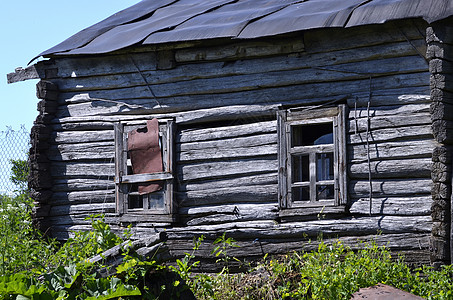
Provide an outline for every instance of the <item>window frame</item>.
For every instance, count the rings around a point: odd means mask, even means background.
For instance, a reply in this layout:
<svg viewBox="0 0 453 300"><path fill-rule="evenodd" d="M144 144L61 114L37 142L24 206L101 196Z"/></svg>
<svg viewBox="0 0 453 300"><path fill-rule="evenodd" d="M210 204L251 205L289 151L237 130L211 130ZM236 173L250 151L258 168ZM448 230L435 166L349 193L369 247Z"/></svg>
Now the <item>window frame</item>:
<svg viewBox="0 0 453 300"><path fill-rule="evenodd" d="M279 200L280 216L286 216L294 213L303 214L310 214L319 213L321 209L325 213L344 213L347 202L346 148L346 105L342 104L332 107L300 107L277 110L278 144L278 161L279 165L278 174L279 179L278 184L278 196ZM292 146L291 141L292 127L300 125L316 125L332 123L333 140L333 144L304 146ZM331 201L314 201L314 188L324 181L317 181L316 176L316 169L313 157L320 153L333 153L333 157L334 179L324 182L327 185L334 184L334 194L335 198ZM292 182L292 155L308 155L310 163L309 170L309 174L310 178L309 183L296 183ZM299 186L309 186L310 190L310 201L305 203L297 203L292 198L292 187Z"/></svg>
<svg viewBox="0 0 453 300"><path fill-rule="evenodd" d="M175 125L174 119L158 119L159 127L159 136L161 140L162 156L164 171L160 172L143 174L127 174L128 167L130 164L130 159L128 163L127 135L131 130L146 126L147 119L145 120L121 121L114 124L115 156L115 185L116 211L120 216L120 221L137 222L141 221L166 222L175 222L174 185L174 155ZM164 208L160 209L140 208L129 208L129 191L132 184L150 182L163 180L164 184L162 189L164 200Z"/></svg>

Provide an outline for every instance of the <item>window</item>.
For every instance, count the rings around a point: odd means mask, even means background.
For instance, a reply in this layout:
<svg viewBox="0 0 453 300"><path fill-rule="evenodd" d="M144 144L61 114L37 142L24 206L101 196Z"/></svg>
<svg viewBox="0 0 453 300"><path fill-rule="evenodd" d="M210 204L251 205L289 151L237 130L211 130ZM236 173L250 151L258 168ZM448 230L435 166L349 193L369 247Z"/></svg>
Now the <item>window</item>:
<svg viewBox="0 0 453 300"><path fill-rule="evenodd" d="M279 147L279 197L280 207L284 209L301 208L308 212L307 208L323 208L336 207L346 204L345 135L345 104L329 108L294 108L278 111Z"/></svg>
<svg viewBox="0 0 453 300"><path fill-rule="evenodd" d="M174 209L173 200L173 153L174 121L170 119L160 120L155 119L144 121L120 122L114 125L115 137L115 176L117 212L125 217L125 221L134 221L134 216L140 221L172 222Z"/></svg>

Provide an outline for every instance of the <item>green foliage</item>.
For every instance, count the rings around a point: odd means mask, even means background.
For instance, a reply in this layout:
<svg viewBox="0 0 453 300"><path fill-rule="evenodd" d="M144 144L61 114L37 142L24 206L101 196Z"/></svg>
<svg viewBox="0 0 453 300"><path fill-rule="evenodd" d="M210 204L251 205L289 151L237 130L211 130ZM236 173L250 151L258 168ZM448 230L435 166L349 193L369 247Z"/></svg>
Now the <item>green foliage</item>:
<svg viewBox="0 0 453 300"><path fill-rule="evenodd" d="M339 242L330 245L320 241L317 251L300 253L296 252L286 255L269 259L267 254L260 263L247 274L220 274L211 276L211 283L215 288L213 293L209 294L202 290L199 284L196 296L200 299L350 299L352 294L361 288L383 283L412 293L428 299L453 299L453 266L444 266L440 272L426 266L413 270L400 258L395 260L391 256L389 250L385 247L379 247L374 243L362 245L361 250L353 251Z"/></svg>
<svg viewBox="0 0 453 300"><path fill-rule="evenodd" d="M3 275L13 274L20 271L29 272L41 269L54 253L53 250L55 246L54 242L45 240L39 231L35 230L33 226L31 217L32 201L24 192L13 197L4 195L0 196L0 276Z"/></svg>
<svg viewBox="0 0 453 300"><path fill-rule="evenodd" d="M27 190L27 185L29 170L28 164L26 160L22 160L18 159L18 160L11 159L10 162L12 166L11 170L12 174L10 177L10 179L13 183L19 187L19 191L23 192Z"/></svg>
<svg viewBox="0 0 453 300"><path fill-rule="evenodd" d="M176 258L176 261L177 267L170 265L169 268L175 272L184 280L188 282L190 281L191 271L191 270L196 267L201 263L198 261L192 262L192 261L195 257L194 253L198 250L204 240L204 236L203 235L197 238L194 237L193 241L194 245L191 253L185 253L185 255L182 260Z"/></svg>
<svg viewBox="0 0 453 300"><path fill-rule="evenodd" d="M92 230L88 231L77 231L72 233L73 237L69 238L63 246L59 249L51 262L52 265L56 265L80 262L101 253L114 246L122 243L123 239L112 232L110 226L106 223L103 215L94 215L84 219L91 221Z"/></svg>

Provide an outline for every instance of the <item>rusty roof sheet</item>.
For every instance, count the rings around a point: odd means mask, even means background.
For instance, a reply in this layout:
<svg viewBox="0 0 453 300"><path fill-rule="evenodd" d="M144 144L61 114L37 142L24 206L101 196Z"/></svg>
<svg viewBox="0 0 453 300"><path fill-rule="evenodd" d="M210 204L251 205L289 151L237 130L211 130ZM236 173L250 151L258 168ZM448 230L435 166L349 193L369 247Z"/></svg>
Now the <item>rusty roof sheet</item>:
<svg viewBox="0 0 453 300"><path fill-rule="evenodd" d="M448 0L285 0L143 0L137 4L118 13L72 36L63 42L43 52L38 56L61 55L94 54L107 53L134 45L159 44L171 42L191 41L218 38L233 38L250 39L318 28L339 27L348 27L383 23L390 20L412 18L422 18L430 23L453 15L453 1Z"/></svg>

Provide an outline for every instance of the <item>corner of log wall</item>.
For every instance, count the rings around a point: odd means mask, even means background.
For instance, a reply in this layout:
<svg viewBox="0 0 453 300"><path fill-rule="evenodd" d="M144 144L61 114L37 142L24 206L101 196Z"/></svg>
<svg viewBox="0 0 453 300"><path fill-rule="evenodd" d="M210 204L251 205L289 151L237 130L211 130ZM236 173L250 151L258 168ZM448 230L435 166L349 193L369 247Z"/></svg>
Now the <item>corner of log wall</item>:
<svg viewBox="0 0 453 300"><path fill-rule="evenodd" d="M44 232L48 232L49 226L45 220L49 213L50 209L49 201L52 195L52 180L50 172L50 161L47 155L51 133L50 122L54 117L57 109L58 89L56 85L48 81L42 80L37 83L37 96L40 100L37 107L39 113L35 121L30 134L31 147L29 153L29 170L28 185L30 190L30 194L36 205L33 212L33 219L37 227Z"/></svg>
<svg viewBox="0 0 453 300"><path fill-rule="evenodd" d="M431 262L435 268L452 262L451 251L451 228L452 170L453 136L453 80L450 75L453 68L453 57L452 53L453 45L453 27L449 26L446 22L438 22L428 27L426 32L427 52L427 58L429 62L431 97L431 103L430 108L433 134L439 145L434 148L432 156L432 176L433 184L432 193L433 201L431 209L431 213L433 224L430 245L430 254Z"/></svg>

